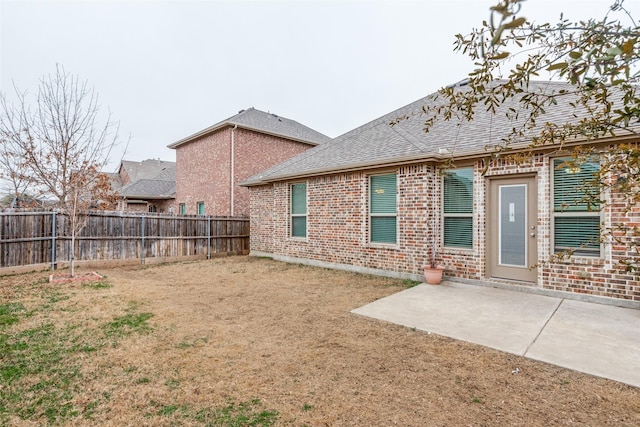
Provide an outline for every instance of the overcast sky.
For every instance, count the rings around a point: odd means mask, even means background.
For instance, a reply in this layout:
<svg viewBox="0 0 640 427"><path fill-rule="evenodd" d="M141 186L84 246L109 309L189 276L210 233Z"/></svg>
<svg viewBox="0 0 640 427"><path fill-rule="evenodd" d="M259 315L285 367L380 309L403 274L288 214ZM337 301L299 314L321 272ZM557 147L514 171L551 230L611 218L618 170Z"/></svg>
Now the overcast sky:
<svg viewBox="0 0 640 427"><path fill-rule="evenodd" d="M468 58L452 50L455 33L465 34L489 17L489 9L497 0L335 1L56 1L0 0L0 91L11 94L13 85L34 94L41 76L55 72L56 63L91 84L100 95L100 104L120 122L121 140L131 137L125 160L156 158L175 161L175 152L165 146L250 107L287 117L334 137L426 95L443 86L463 79L474 66ZM614 0L528 0L522 15L546 22L557 20L561 12L572 19L603 15ZM635 8L636 17L640 1L626 1L625 6ZM114 170L121 156L115 153L111 166Z"/></svg>

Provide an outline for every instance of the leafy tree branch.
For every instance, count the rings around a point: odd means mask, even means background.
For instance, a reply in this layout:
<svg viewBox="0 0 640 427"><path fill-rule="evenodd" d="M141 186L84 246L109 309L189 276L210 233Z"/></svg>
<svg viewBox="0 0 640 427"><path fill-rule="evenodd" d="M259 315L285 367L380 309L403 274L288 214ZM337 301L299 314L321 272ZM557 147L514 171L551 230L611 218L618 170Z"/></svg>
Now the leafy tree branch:
<svg viewBox="0 0 640 427"><path fill-rule="evenodd" d="M602 242L613 247L625 246L627 250L621 262L628 271L640 268L640 210L640 152L638 145L640 134L640 28L622 0L615 0L601 18L572 21L561 15L556 23L534 23L525 18L526 4L524 0L502 0L490 9L490 18L468 34L455 36L454 50L469 57L476 67L463 83L442 88L437 94L436 102L424 107L426 133L440 120L465 122L474 120L475 113L481 109L506 117L511 128L495 142L487 140L487 149L494 158L512 154L515 159L530 159L534 150L569 154L578 163L595 154L600 155L599 170L594 176L599 192L588 196L594 199L593 208L611 211L613 205L622 210L620 223L602 227ZM552 113L559 107L572 112L561 117ZM602 193L609 196L600 201Z"/></svg>

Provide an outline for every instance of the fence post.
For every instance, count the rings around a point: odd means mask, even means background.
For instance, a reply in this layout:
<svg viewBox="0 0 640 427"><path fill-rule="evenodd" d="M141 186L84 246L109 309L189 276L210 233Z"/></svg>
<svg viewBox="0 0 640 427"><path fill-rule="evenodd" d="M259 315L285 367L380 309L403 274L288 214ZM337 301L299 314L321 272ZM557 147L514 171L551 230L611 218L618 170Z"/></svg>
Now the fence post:
<svg viewBox="0 0 640 427"><path fill-rule="evenodd" d="M211 257L211 217L208 217L207 230L207 242L208 240L207 249L207 259L210 259Z"/></svg>
<svg viewBox="0 0 640 427"><path fill-rule="evenodd" d="M141 218L141 264L144 265L145 263L145 215L143 214Z"/></svg>
<svg viewBox="0 0 640 427"><path fill-rule="evenodd" d="M56 212L55 208L52 212L52 232L51 253L51 270L54 271L56 262L55 259L56 253L55 249L56 243Z"/></svg>

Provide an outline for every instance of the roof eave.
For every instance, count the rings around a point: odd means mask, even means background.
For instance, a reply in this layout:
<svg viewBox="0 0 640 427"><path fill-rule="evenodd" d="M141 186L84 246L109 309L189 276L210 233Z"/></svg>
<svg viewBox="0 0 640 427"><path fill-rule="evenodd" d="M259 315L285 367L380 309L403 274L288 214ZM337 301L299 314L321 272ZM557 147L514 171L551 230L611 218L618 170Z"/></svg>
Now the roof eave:
<svg viewBox="0 0 640 427"><path fill-rule="evenodd" d="M281 181L285 181L317 176L334 174L371 169L380 169L420 162L434 162L439 163L449 161L455 161L457 162L478 159L486 156L492 154L492 151L486 150L474 150L466 152L459 152L454 155L449 153L443 154L424 153L419 155L405 156L387 159L383 161L378 161L358 163L338 168L326 168L288 174L276 175L263 179L255 181L244 181L238 185L248 187L253 187ZM622 143L631 140L638 142L639 136L631 133L626 135L601 138L589 141L584 139L571 141L565 141L561 146L569 148L587 143L594 145L598 145L614 143ZM540 146L531 148L529 143L516 145L505 154L515 154L521 152L532 151L537 152L553 150L557 150L561 144Z"/></svg>
<svg viewBox="0 0 640 427"><path fill-rule="evenodd" d="M379 161L358 163L338 168L325 168L308 171L289 174L277 175L258 181L245 181L240 183L239 186L249 187L258 186L274 182L298 179L308 177L342 173L377 168L384 168L421 161L436 161L437 156L420 154L422 155L407 156Z"/></svg>
<svg viewBox="0 0 640 427"><path fill-rule="evenodd" d="M122 199L131 200L168 200L175 199L175 194L172 195L120 195L124 198Z"/></svg>

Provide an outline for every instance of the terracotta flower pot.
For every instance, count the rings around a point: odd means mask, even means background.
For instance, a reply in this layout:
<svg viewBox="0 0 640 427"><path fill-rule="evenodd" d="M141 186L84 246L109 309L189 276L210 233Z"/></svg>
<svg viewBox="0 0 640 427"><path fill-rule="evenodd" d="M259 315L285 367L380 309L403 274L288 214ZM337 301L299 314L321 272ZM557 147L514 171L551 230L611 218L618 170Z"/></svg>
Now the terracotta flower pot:
<svg viewBox="0 0 640 427"><path fill-rule="evenodd" d="M439 284L442 280L444 268L440 266L435 267L425 266L424 269L424 273L425 279L428 284Z"/></svg>

